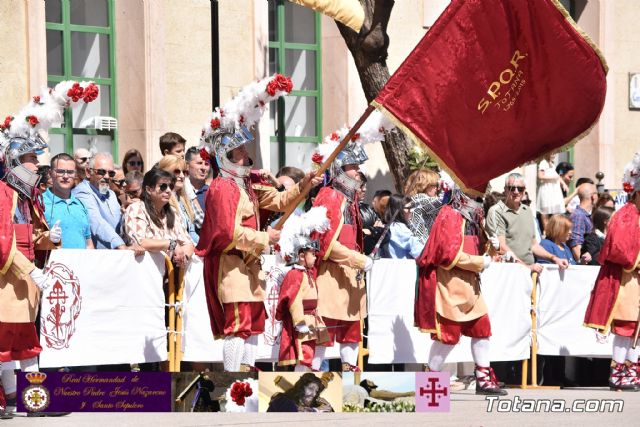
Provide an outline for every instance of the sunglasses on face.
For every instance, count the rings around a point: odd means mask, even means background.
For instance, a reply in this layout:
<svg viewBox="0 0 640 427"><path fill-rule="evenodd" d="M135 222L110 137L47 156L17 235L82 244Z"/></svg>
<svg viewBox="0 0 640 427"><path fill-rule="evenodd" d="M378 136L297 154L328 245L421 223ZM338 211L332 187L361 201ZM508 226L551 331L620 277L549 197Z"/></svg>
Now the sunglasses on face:
<svg viewBox="0 0 640 427"><path fill-rule="evenodd" d="M130 166L137 166L141 167L143 166L143 162L141 161L129 161L128 164Z"/></svg>
<svg viewBox="0 0 640 427"><path fill-rule="evenodd" d="M86 162L89 158L90 157L76 157L76 160L83 162L82 163Z"/></svg>
<svg viewBox="0 0 640 427"><path fill-rule="evenodd" d="M519 193L523 193L525 191L525 187L523 186L509 186L508 185L507 190L511 192L515 192L517 189Z"/></svg>
<svg viewBox="0 0 640 427"><path fill-rule="evenodd" d="M171 184L163 183L159 185L158 188L161 191L159 192L164 192L169 188L172 192L174 189L174 184Z"/></svg>
<svg viewBox="0 0 640 427"><path fill-rule="evenodd" d="M184 170L176 169L172 172L177 176L180 175L182 173L184 175L188 175L188 170Z"/></svg>
<svg viewBox="0 0 640 427"><path fill-rule="evenodd" d="M116 172L115 170L95 169L93 169L93 172L98 175L103 176L107 175L107 173L109 177L112 178L115 176Z"/></svg>
<svg viewBox="0 0 640 427"><path fill-rule="evenodd" d="M124 193L126 194L126 196L132 199L135 199L140 197L138 191L128 191Z"/></svg>
<svg viewBox="0 0 640 427"><path fill-rule="evenodd" d="M126 183L126 180L124 179L120 179L122 180L112 181L119 187L124 187Z"/></svg>
<svg viewBox="0 0 640 427"><path fill-rule="evenodd" d="M74 169L54 169L55 173L59 176L63 176L66 175L71 176L75 176L76 172L76 170Z"/></svg>

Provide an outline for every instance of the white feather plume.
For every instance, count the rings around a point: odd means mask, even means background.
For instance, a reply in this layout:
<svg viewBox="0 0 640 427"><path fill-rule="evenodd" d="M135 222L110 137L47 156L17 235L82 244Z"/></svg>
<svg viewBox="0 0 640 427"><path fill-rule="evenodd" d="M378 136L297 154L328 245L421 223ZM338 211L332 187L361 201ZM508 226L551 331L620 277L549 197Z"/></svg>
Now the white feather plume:
<svg viewBox="0 0 640 427"><path fill-rule="evenodd" d="M353 137L354 142L368 144L384 140L386 131L392 130L395 126L384 114L375 109L368 117ZM326 160L339 144L342 139L347 135L350 129L349 127L343 127L324 137L323 143L317 145L316 152L321 158L316 157L315 164L319 164L317 162Z"/></svg>
<svg viewBox="0 0 640 427"><path fill-rule="evenodd" d="M18 137L26 138L35 136L39 131L48 129L63 122L64 118L64 109L73 105L81 101L90 102L94 99L83 98L81 95L75 102L69 94L69 91L76 83L82 88L83 92L90 86L92 91L98 89L92 81L75 82L77 81L64 81L59 83L53 89L43 88L41 94L32 98L13 118L9 115L10 123L7 128L0 128L0 161L4 161L4 154L9 142L11 138ZM4 119L0 122L4 127ZM29 118L35 118L30 123Z"/></svg>
<svg viewBox="0 0 640 427"><path fill-rule="evenodd" d="M281 231L279 243L279 252L282 257L295 255L295 243L298 237L302 236L307 237L311 235L314 231L321 233L327 231L330 227L330 223L327 215L327 211L326 207L320 206L311 208L308 212L298 216L291 216L285 223Z"/></svg>
<svg viewBox="0 0 640 427"><path fill-rule="evenodd" d="M241 124L249 128L259 121L267 105L272 101L290 92L292 88L292 84L290 79L282 75L274 74L274 75L249 84L242 89L237 95L223 105L222 108L218 107L214 110L208 122L203 125L202 137L206 139L214 133L216 129L211 124L212 120L218 120L220 127L231 129L238 128ZM273 85L277 82L283 82L284 89L279 85L272 96L269 92L270 84Z"/></svg>
<svg viewBox="0 0 640 427"><path fill-rule="evenodd" d="M636 152L631 162L630 162L625 166L623 180L623 187L626 192L630 193L634 191L640 190L640 152Z"/></svg>

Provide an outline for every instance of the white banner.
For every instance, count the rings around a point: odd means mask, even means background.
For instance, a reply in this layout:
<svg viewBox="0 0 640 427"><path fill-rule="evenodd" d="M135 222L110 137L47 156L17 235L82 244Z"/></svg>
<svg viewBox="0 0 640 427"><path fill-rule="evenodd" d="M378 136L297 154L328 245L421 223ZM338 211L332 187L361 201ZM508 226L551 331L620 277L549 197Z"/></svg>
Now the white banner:
<svg viewBox="0 0 640 427"><path fill-rule="evenodd" d="M582 356L611 358L612 349L612 336L608 337L607 341L600 343L596 341L596 335L594 330L583 326L585 312L590 298L590 294L599 270L598 266L573 266L564 271L560 271L555 267L548 267L544 274L540 275L538 298L538 354L545 355Z"/></svg>
<svg viewBox="0 0 640 427"><path fill-rule="evenodd" d="M185 275L183 338L183 360L188 361L213 362L223 362L222 352L223 340L214 340L211 330L209 316L204 288L202 260L195 256ZM277 305L280 283L289 268L275 263L275 256L263 256L263 269L266 273L267 283L265 306L268 317L265 323L265 333L260 335L257 356L257 361L270 362L277 362L280 342L280 334L281 326L279 321L275 321L275 309ZM337 347L327 348L326 359L339 358L339 351Z"/></svg>
<svg viewBox="0 0 640 427"><path fill-rule="evenodd" d="M417 268L415 261L383 259L375 262L372 270L369 275L369 330L368 334L369 362L374 364L391 363L427 363L431 340L429 334L423 333L414 327L414 308ZM489 310L492 330L491 345L491 361L499 361L528 359L530 354L530 333L531 329L530 302L532 283L528 269L520 265L494 264L482 274L482 291ZM469 338L463 336L459 343L447 358L447 362L465 362L472 361Z"/></svg>
<svg viewBox="0 0 640 427"><path fill-rule="evenodd" d="M164 255L147 253L144 257L135 258L132 251L104 250L56 250L51 252L48 275L55 277L55 284L46 289L42 296L40 316L41 328L40 342L43 348L40 358L40 367L53 367L153 362L167 360L167 338L165 324L165 300L163 291Z"/></svg>

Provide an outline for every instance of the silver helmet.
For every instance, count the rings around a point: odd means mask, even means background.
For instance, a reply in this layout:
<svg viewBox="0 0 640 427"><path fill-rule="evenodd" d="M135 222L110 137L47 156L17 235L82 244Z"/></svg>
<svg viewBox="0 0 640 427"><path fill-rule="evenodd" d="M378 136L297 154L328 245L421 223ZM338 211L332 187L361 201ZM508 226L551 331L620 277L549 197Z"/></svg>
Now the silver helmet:
<svg viewBox="0 0 640 427"><path fill-rule="evenodd" d="M351 200L355 197L355 193L359 190L362 184L359 180L354 179L348 176L344 171L344 167L350 165L360 165L367 161L368 157L361 142L351 141L337 156L331 166L331 174L334 188L341 192Z"/></svg>
<svg viewBox="0 0 640 427"><path fill-rule="evenodd" d="M25 137L19 136L10 139L4 150L5 172L4 178L9 185L16 190L27 197L32 197L34 188L38 185L41 176L23 165L20 159L23 155L31 153L38 155L42 154L47 145L37 132L34 136Z"/></svg>
<svg viewBox="0 0 640 427"><path fill-rule="evenodd" d="M210 138L211 149L210 153L215 156L215 160L223 176L229 176L233 178L244 178L249 176L250 170L252 163L247 166L241 166L236 164L229 159L229 155L231 151L241 146L254 141L252 133L243 125L238 128L234 129L219 128Z"/></svg>
<svg viewBox="0 0 640 427"><path fill-rule="evenodd" d="M320 251L320 242L316 239L312 239L308 236L304 235L297 235L292 241L293 246L293 250L289 253L284 256L284 258L286 265L291 265L296 263L300 260L298 255L301 250L309 250Z"/></svg>

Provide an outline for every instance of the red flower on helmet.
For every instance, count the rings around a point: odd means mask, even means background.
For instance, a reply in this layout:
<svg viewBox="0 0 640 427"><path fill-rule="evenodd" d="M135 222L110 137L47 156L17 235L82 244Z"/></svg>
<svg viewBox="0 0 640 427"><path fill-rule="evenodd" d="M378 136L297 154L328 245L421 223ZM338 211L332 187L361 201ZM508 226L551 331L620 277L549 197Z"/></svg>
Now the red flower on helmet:
<svg viewBox="0 0 640 427"><path fill-rule="evenodd" d="M73 102L77 102L83 97L83 93L84 91L80 84L76 82L72 86L67 92L67 96L71 98Z"/></svg>
<svg viewBox="0 0 640 427"><path fill-rule="evenodd" d="M633 191L633 186L628 182L624 182L623 185L623 190L628 193L632 193Z"/></svg>
<svg viewBox="0 0 640 427"><path fill-rule="evenodd" d="M267 85L266 92L271 96L275 96L278 91L282 91L288 93L290 93L293 88L293 84L290 78L280 74L276 74L274 77Z"/></svg>
<svg viewBox="0 0 640 427"><path fill-rule="evenodd" d="M210 123L211 128L214 129L214 130L219 128L220 126L220 120L216 118L213 118Z"/></svg>
<svg viewBox="0 0 640 427"><path fill-rule="evenodd" d="M277 242L274 246L274 250L278 252L282 251L281 250L281 248L279 244Z"/></svg>
<svg viewBox="0 0 640 427"><path fill-rule="evenodd" d="M13 117L11 116L6 116L6 117L3 123L1 124L0 125L0 130L8 129L10 126L11 122L13 119Z"/></svg>
<svg viewBox="0 0 640 427"><path fill-rule="evenodd" d="M99 87L94 84L90 84L84 89L83 98L84 102L87 103L94 101L97 97L99 93Z"/></svg>
<svg viewBox="0 0 640 427"><path fill-rule="evenodd" d="M32 115L28 116L27 115L26 119L29 123L31 126L35 127L39 122L38 118L36 116Z"/></svg>
<svg viewBox="0 0 640 427"><path fill-rule="evenodd" d="M208 161L210 160L210 156L208 152L205 148L201 148L199 152L200 154L200 156L203 160Z"/></svg>
<svg viewBox="0 0 640 427"><path fill-rule="evenodd" d="M331 140L334 141L339 141L340 139L340 137L337 132L333 132L330 137Z"/></svg>
<svg viewBox="0 0 640 427"><path fill-rule="evenodd" d="M314 153L311 158L312 162L318 164L322 164L324 159L322 155L318 153Z"/></svg>
<svg viewBox="0 0 640 427"><path fill-rule="evenodd" d="M249 383L241 382L235 382L232 386L230 393L233 401L239 406L244 406L247 397L252 396L253 392Z"/></svg>
<svg viewBox="0 0 640 427"><path fill-rule="evenodd" d="M33 99L34 103L39 104L40 102L40 96L34 96Z"/></svg>
<svg viewBox="0 0 640 427"><path fill-rule="evenodd" d="M351 141L356 141L360 138L360 134L359 133L355 133L351 138Z"/></svg>

